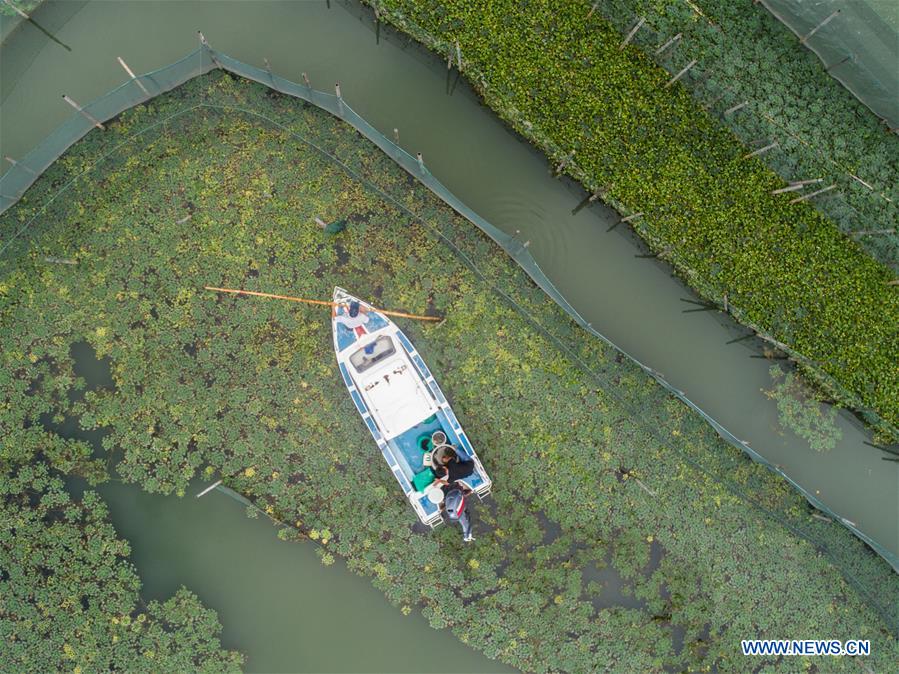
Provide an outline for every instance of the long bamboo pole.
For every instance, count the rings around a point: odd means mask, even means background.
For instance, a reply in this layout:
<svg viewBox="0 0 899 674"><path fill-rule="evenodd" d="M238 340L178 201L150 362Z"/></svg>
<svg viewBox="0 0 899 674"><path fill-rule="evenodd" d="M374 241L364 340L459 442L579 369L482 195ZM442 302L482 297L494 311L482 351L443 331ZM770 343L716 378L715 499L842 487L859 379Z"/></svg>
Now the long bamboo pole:
<svg viewBox="0 0 899 674"><path fill-rule="evenodd" d="M309 304L327 306L346 306L345 303L300 298L253 291L204 286L206 290L236 294L262 297L285 300ZM426 321L439 321L443 318L436 316L426 316L386 310L373 307L374 310L384 314L394 316Z"/></svg>

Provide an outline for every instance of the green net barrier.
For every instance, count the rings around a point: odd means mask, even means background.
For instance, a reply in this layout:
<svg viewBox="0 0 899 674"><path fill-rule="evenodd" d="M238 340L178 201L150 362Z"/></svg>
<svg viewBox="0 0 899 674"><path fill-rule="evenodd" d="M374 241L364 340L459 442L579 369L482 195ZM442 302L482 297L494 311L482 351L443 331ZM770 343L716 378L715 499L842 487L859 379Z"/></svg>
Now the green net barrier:
<svg viewBox="0 0 899 674"><path fill-rule="evenodd" d="M803 2L799 0L760 0L764 6L799 37L803 44L813 51L828 68L830 73L876 114L887 122L891 130L899 130L899 5L893 0L819 0L815 2Z"/></svg>
<svg viewBox="0 0 899 674"><path fill-rule="evenodd" d="M815 508L844 525L899 572L899 558L832 511L827 506L705 412L678 389L666 381L662 375L621 349L586 321L549 280L523 242L491 225L457 198L432 175L419 157L414 157L365 121L340 97L286 80L267 70L249 65L204 46L171 66L138 77L151 94L144 93L135 81L129 82L84 108L100 121L106 121L125 110L217 67L310 103L345 121L468 221L492 239L521 266L538 287L569 315L574 323L570 325L541 323L533 314L541 299L510 294L481 272L452 237L436 230L441 238L494 292L549 338L578 366L618 399L623 406L648 434L679 452L685 461L718 481L747 504L814 545L821 554L826 555L841 572L844 578L883 618L893 631L899 633L899 609L881 591L876 558L867 559L850 537L833 534L832 524L812 520L804 513L796 512L795 501L787 495L782 502L765 501L729 477L741 470L739 451L731 457L716 457L716 466L704 465L701 457L690 451L689 443L674 443L658 431L656 415L665 414L665 401L672 396L688 406L725 441L791 484ZM22 161L33 173L14 167L0 178L4 195L12 193L2 210L9 208L48 165L92 129L94 124L77 112ZM570 337L579 326L620 354L619 364L650 375L660 386L652 409L639 407L625 392L616 391L615 375L588 361ZM72 167L58 192L15 232L4 232L0 249L8 261L26 246L42 212L73 184L96 166ZM366 168L354 165L352 158L342 156L343 150L325 139L304 140L371 187L373 182L366 179ZM393 204L420 220L400 199L378 190ZM252 111L211 105L227 112L254 115L275 124L279 124ZM162 121L131 135L158 132ZM115 147L104 155L117 161ZM189 113L195 106L176 113L172 118Z"/></svg>

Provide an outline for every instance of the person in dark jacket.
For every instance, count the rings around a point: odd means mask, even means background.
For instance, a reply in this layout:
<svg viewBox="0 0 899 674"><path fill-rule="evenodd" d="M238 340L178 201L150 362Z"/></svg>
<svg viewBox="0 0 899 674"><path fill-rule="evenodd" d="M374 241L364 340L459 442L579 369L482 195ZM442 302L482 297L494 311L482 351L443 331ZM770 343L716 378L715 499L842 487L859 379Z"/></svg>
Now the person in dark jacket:
<svg viewBox="0 0 899 674"><path fill-rule="evenodd" d="M444 445L436 450L433 462L438 484L447 486L451 486L459 480L466 478L472 475L475 469L474 461L470 460L463 460L453 448L447 445Z"/></svg>

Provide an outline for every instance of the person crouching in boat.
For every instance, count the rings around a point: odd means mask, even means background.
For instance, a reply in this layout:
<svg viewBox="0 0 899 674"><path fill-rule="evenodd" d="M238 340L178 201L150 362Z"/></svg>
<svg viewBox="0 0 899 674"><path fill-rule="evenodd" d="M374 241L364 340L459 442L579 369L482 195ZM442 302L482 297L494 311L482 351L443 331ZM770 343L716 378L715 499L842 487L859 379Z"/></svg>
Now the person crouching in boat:
<svg viewBox="0 0 899 674"><path fill-rule="evenodd" d="M356 301L351 301L348 306L348 313L338 314L338 307L336 304L332 309L332 314L338 324L342 324L350 330L354 330L359 327L367 323L369 319L365 309Z"/></svg>
<svg viewBox="0 0 899 674"><path fill-rule="evenodd" d="M471 519L465 504L465 495L471 492L460 480L470 476L474 472L475 466L473 460L463 461L452 447L445 445L440 447L435 451L434 464L434 470L437 476L434 484L442 487L445 494L443 502L444 509L449 519L459 523L462 528L464 542L470 542L474 540L472 533Z"/></svg>
<svg viewBox="0 0 899 674"><path fill-rule="evenodd" d="M455 450L454 448L448 445L444 445L439 447L435 450L433 464L438 484L451 485L462 479L471 476L475 469L475 465L473 461L469 460L463 460Z"/></svg>

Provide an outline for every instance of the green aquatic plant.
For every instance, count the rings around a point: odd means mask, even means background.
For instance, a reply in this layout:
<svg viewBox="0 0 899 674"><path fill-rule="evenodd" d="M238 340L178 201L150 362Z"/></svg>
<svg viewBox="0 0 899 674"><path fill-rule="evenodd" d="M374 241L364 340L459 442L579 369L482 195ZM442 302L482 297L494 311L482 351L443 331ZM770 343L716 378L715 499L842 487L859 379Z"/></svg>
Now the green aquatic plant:
<svg viewBox="0 0 899 674"><path fill-rule="evenodd" d="M434 627L447 627L472 647L527 671L649 671L741 668L740 638L810 633L874 640L872 667L895 660L896 589L889 567L846 530L818 520L790 486L719 439L710 427L633 364L579 328L490 240L426 191L372 145L328 114L237 78L214 72L126 113L73 147L0 220L0 233L29 225L0 263L0 430L11 446L41 427L43 414L74 414L82 425L105 430L100 454L123 479L150 491L181 494L195 476L217 477L278 523L284 538L310 538L325 565L342 556L351 570L367 576L396 607L418 607ZM327 299L336 284L383 306L420 313L431 307L445 322L402 325L442 385L496 484L492 499L474 505L477 541L466 546L455 528L422 531L348 396L336 370L327 309L292 303L211 293L205 284ZM64 395L76 380L71 345L86 341L111 365L112 386L90 389L76 406ZM325 233L314 219L353 223L336 237ZM86 165L91 171L50 202L67 178ZM55 265L46 258L64 256L77 264ZM787 670L789 664L770 660L758 665ZM18 463L37 458L20 450Z"/></svg>
<svg viewBox="0 0 899 674"><path fill-rule="evenodd" d="M0 473L0 632L3 636L3 671L135 672L172 671L239 671L244 659L238 652L222 650L218 636L221 628L215 612L204 607L195 595L183 588L167 601L144 604L139 598L140 582L129 560L129 544L116 536L105 505L95 492L86 491L80 499L73 498L47 465L39 461L28 464L1 464Z"/></svg>
<svg viewBox="0 0 899 674"><path fill-rule="evenodd" d="M828 451L833 449L842 437L842 432L837 424L838 408L831 405L826 405L806 383L793 372L786 372L776 364L768 370L774 384L772 389L762 389L766 396L776 401L781 425L807 441L814 451Z"/></svg>

